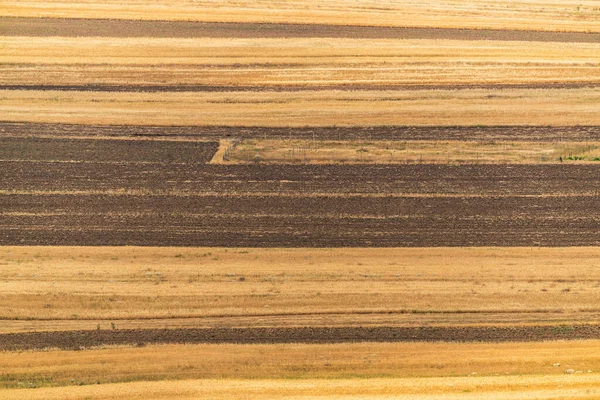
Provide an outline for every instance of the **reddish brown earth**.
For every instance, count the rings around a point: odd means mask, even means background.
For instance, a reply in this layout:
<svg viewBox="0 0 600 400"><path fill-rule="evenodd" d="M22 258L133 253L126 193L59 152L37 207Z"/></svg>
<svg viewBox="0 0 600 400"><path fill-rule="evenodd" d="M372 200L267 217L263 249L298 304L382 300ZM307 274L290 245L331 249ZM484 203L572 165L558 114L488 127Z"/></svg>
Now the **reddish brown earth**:
<svg viewBox="0 0 600 400"><path fill-rule="evenodd" d="M439 341L450 342L522 342L552 340L598 339L600 335L600 325L538 325L540 326L466 327L317 327L293 328L234 328L212 329L157 329L135 330L103 330L17 333L0 335L0 351L10 351L40 349L45 348L79 349L105 345L138 345L172 343L186 344L193 343L241 343L245 344L260 343L323 343Z"/></svg>
<svg viewBox="0 0 600 400"><path fill-rule="evenodd" d="M143 21L96 19L23 18L0 17L0 36L39 36L88 37L158 37L175 38L198 37L225 38L231 37L250 38L286 38L311 37L389 39L427 39L521 41L562 42L579 42L600 43L600 35L591 33L526 31L520 30L417 28L362 26L343 26L312 24L231 23L212 23L185 21Z"/></svg>

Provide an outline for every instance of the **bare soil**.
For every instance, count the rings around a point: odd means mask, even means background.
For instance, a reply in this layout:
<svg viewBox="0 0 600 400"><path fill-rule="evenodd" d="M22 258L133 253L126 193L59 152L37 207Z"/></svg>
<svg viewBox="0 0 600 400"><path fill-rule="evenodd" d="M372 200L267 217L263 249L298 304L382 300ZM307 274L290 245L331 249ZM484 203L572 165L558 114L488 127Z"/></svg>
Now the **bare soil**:
<svg viewBox="0 0 600 400"><path fill-rule="evenodd" d="M469 165L424 164L318 165L207 165L218 146L217 142L3 137L0 141L0 197L1 207L0 245L95 245L285 247L417 247L440 246L591 246L600 244L597 199L600 182L596 166L565 164L528 165L473 164ZM75 134L82 134L75 126L70 126Z"/></svg>
<svg viewBox="0 0 600 400"><path fill-rule="evenodd" d="M0 17L0 36L38 36L87 37L153 37L176 38L204 37L217 38L316 38L320 37L335 38L396 39L432 39L465 40L522 41L600 43L600 35L594 33L572 32L557 32L517 30L420 28L330 25L322 24L241 23L218 23L183 21L142 21L99 19L22 18Z"/></svg>
<svg viewBox="0 0 600 400"><path fill-rule="evenodd" d="M50 138L65 137L105 137L118 136L139 138L168 137L183 137L213 140L227 137L240 138L298 139L357 140L449 140L490 141L495 140L552 142L553 141L593 141L600 140L600 126L367 126L291 127L251 127L211 126L157 126L58 124L6 122L0 122L0 134L7 136L27 137L36 136L46 136Z"/></svg>
<svg viewBox="0 0 600 400"><path fill-rule="evenodd" d="M166 163L131 162L144 157L131 149L127 162L1 161L0 182L2 210L1 245L120 245L163 246L310 247L530 246L588 246L600 244L597 198L600 179L595 165L425 165L237 165L209 165L196 162ZM50 151L44 157L53 157Z"/></svg>
<svg viewBox="0 0 600 400"><path fill-rule="evenodd" d="M209 162L220 144L216 142L149 140L87 139L53 138L31 137L26 139L7 136L0 138L0 159L18 161L90 162L147 163L174 164L203 164Z"/></svg>
<svg viewBox="0 0 600 400"><path fill-rule="evenodd" d="M242 344L309 343L387 342L525 342L555 340L599 339L600 335L600 325L539 325L537 326L483 327L324 327L276 328L185 329L106 330L16 333L0 335L0 351L11 351L49 348L70 349L80 349L108 345L139 345L171 343L183 344L202 343L238 343Z"/></svg>

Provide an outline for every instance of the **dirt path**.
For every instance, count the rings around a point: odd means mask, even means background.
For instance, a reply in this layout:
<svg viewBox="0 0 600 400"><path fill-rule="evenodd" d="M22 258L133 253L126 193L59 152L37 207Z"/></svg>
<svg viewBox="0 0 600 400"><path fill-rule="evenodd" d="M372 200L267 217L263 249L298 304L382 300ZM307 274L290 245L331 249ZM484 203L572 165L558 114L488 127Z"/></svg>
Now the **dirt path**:
<svg viewBox="0 0 600 400"><path fill-rule="evenodd" d="M224 162L224 157L227 151L231 148L232 144L232 141L228 139L221 139L219 142L219 146L217 150L212 158L209 162L209 164L223 164Z"/></svg>

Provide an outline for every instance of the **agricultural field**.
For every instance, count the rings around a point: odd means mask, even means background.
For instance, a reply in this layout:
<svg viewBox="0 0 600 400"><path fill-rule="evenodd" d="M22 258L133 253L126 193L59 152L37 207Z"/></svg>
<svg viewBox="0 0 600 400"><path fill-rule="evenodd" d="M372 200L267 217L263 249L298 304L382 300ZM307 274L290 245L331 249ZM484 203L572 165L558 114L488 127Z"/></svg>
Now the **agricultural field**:
<svg viewBox="0 0 600 400"><path fill-rule="evenodd" d="M554 0L422 0L400 1L350 0L255 1L163 0L0 1L0 399L192 399L196 398L503 399L600 398L600 236L600 6L594 1Z"/></svg>
<svg viewBox="0 0 600 400"><path fill-rule="evenodd" d="M535 142L490 140L480 141L448 141L438 140L432 141L404 140L358 140L354 141L342 140L321 140L291 139L241 140L224 141L223 160L219 163L266 163L279 164L294 163L317 164L347 163L406 164L494 164L580 163L595 163L600 161L600 144L596 142Z"/></svg>
<svg viewBox="0 0 600 400"><path fill-rule="evenodd" d="M1 278L2 286L0 376L3 398L20 398L25 390L29 398L108 398L119 392L132 398L255 397L279 398L293 394L372 397L392 396L468 398L483 395L501 399L506 390L535 398L596 393L600 363L597 338L600 328L592 322L598 318L598 248L550 248L288 249L125 247L14 247L4 247Z"/></svg>
<svg viewBox="0 0 600 400"><path fill-rule="evenodd" d="M328 164L290 163L278 165L254 161L231 164L221 162L211 163L219 144L211 141L129 139L17 138L8 137L3 140L0 185L3 202L0 242L4 245L106 245L229 246L232 242L242 247L364 247L598 245L597 193L600 178L595 162L569 161L566 155L563 163L508 164L504 163L435 164L413 159L412 163Z"/></svg>
<svg viewBox="0 0 600 400"><path fill-rule="evenodd" d="M166 0L151 1L145 0L110 0L101 2L97 0L80 0L69 2L62 0L27 0L23 1L3 1L0 9L3 16L13 17L96 18L135 20L160 20L177 21L287 23L365 26L385 26L449 28L493 28L505 30L516 30L598 32L597 18L600 10L594 1L564 0L519 1L509 0L484 0L476 3L466 0L449 1L433 0L414 0L406 2L388 2L383 5L375 0L328 0L282 1L274 5L268 0L252 0L232 1L188 0L184 1Z"/></svg>

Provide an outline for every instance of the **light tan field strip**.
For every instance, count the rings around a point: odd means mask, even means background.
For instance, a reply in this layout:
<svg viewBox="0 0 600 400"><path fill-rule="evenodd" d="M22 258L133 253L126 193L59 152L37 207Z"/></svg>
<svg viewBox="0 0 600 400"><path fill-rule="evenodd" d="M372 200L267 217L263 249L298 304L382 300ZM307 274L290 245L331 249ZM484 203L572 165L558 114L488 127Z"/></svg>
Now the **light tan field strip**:
<svg viewBox="0 0 600 400"><path fill-rule="evenodd" d="M0 367L5 372L31 378L52 377L55 384L67 384L75 369L80 368L86 373L80 379L91 379L94 373L101 372L105 379L101 383L114 382L132 375L159 370L165 379L200 377L207 379L219 377L235 378L237 367L238 378L298 378L303 377L340 379L343 375L367 378L380 376L412 378L442 376L466 376L475 371L480 375L511 374L549 374L560 380L565 368L576 368L585 372L600 370L600 358L597 353L600 343L596 341L574 341L569 342L476 344L454 343L379 343L311 345L304 344L247 345L161 345L138 348L100 348L86 353L71 351L24 352L20 354L0 353ZM36 369L27 370L28 364L38 358ZM188 370L177 367L177 363L189 366ZM275 371L277 361L285 368ZM554 363L560 363L561 367L553 367ZM300 369L301 364L311 368ZM141 358L145 362L135 362Z"/></svg>
<svg viewBox="0 0 600 400"><path fill-rule="evenodd" d="M143 38L119 38L1 37L0 42L0 84L36 86L50 85L114 87L154 86L168 90L169 85L184 91L186 85L199 85L221 91L228 87L267 87L337 86L349 85L364 90L373 87L400 89L405 85L425 86L480 85L526 85L591 85L600 81L597 64L600 53L600 43L491 42L414 39L407 40L379 39L265 38L193 39Z"/></svg>
<svg viewBox="0 0 600 400"><path fill-rule="evenodd" d="M194 1L160 0L150 2L146 0L78 0L74 1L56 0L3 1L0 7L0 15L14 17L37 17L111 19L200 21L204 22L283 23L338 25L359 25L415 27L513 29L555 31L600 32L600 27L597 22L600 15L600 8L595 0L540 0L536 1L512 0L500 1L494 0L468 1L416 0L384 3L377 0L311 0L274 2L267 0L228 0L216 2L208 0Z"/></svg>
<svg viewBox="0 0 600 400"><path fill-rule="evenodd" d="M598 395L597 386L600 379L597 374L574 377L557 376L507 377L435 378L418 380L412 379L343 379L330 380L312 379L287 381L274 379L268 380L246 380L230 379L121 383L106 385L73 386L66 388L47 388L28 390L28 399L59 400L70 399L101 400L112 399L117 397L140 400L147 399L157 400L209 398L213 397L230 400L242 398L250 400L281 399L300 397L304 399L322 399L325 395L327 399L340 400L377 400L381 399L420 400L462 400L481 399L482 393L486 399L495 400L515 399L526 400L577 399L595 399ZM23 400L23 389L10 389L2 392L8 400Z"/></svg>
<svg viewBox="0 0 600 400"><path fill-rule="evenodd" d="M213 163L229 164L255 162L279 164L296 163L300 162L313 164L356 163L410 164L414 163L463 164L477 164L500 163L504 164L523 163L527 164L544 163L600 163L600 143L593 140L574 142L561 142L548 138L546 142L506 141L485 140L477 141L446 141L442 140L432 141L382 141L356 140L352 141L310 140L290 139L286 140L262 139L247 139L236 142L222 140L221 147L227 155L226 160L222 158Z"/></svg>
<svg viewBox="0 0 600 400"><path fill-rule="evenodd" d="M595 377L600 369L600 358L597 351L600 346L598 341L557 342L529 343L470 344L460 343L388 343L330 344L320 345L298 344L252 345L158 345L141 348L100 348L88 352L64 351L25 352L18 354L0 353L0 367L4 372L26 378L52 377L54 384L68 385L72 375L79 368L83 373L79 379L86 381L95 375L103 377L102 383L117 382L137 374L142 375L157 371L163 379L216 378L241 378L261 379L336 378L351 377L374 378L383 376L400 378L447 377L471 376L474 371L480 376L493 376L497 374L521 375L548 374L560 381L565 369L575 368ZM36 367L29 369L28 365L37 359ZM569 378L575 381L583 376L578 374ZM553 367L554 363L560 363L561 367ZM277 370L278 361L283 368ZM5 387L8 382L0 381Z"/></svg>
<svg viewBox="0 0 600 400"><path fill-rule="evenodd" d="M600 42L600 35L581 32L559 32L519 30L400 27L301 24L253 23L239 23L176 21L86 19L70 18L66 19L44 18L20 18L0 16L0 36L61 37L160 37L183 38L197 37L208 38L276 38L311 37L381 39L387 38L408 39L496 40L511 41L564 42L587 42L591 43Z"/></svg>
<svg viewBox="0 0 600 400"><path fill-rule="evenodd" d="M252 249L119 247L2 247L0 253L0 316L4 321L2 331L48 330L72 330L85 326L94 330L96 322L108 330L111 322L122 328L273 326L314 326L372 325L415 326L432 324L441 325L534 324L591 321L598 312L600 276L598 265L600 250L595 248L477 248L383 249ZM193 317L197 320L177 321L183 317Z"/></svg>
<svg viewBox="0 0 600 400"><path fill-rule="evenodd" d="M600 125L600 93L594 89L502 90L457 90L382 92L375 91L351 92L251 93L96 93L37 91L8 91L0 93L0 112L4 121L21 122L52 122L102 124L267 126L274 127L278 126L385 125L549 125Z"/></svg>
<svg viewBox="0 0 600 400"><path fill-rule="evenodd" d="M468 84L420 85L406 84L402 85L372 84L294 85L245 86L183 85L148 85L144 84L126 85L85 84L81 85L0 85L0 91L60 91L93 92L147 93L158 93L171 92L182 93L205 92L294 92L345 91L372 91L376 90L389 92L411 90L440 90L451 91L480 89L488 90L535 89L539 90L548 89L594 89L600 87L598 82L576 82L570 83L558 82L540 83L510 84L485 83Z"/></svg>
<svg viewBox="0 0 600 400"><path fill-rule="evenodd" d="M600 43L495 42L415 39L406 40L380 39L265 38L261 39L237 38L219 39L111 38L1 37L0 44L0 84L13 89L23 87L29 90L0 90L0 113L5 121L58 122L87 124L276 126L389 125L600 125L600 95L594 86L600 84L600 70L596 66L600 53ZM249 88L259 91L238 92Z"/></svg>
<svg viewBox="0 0 600 400"><path fill-rule="evenodd" d="M517 377L501 377L494 379L488 379L475 377L466 380L442 379L413 380L387 379L361 380L352 379L334 380L299 380L293 381L271 380L246 381L242 380L205 380L122 383L108 385L61 388L47 388L28 391L30 400L41 399L47 400L62 399L104 400L124 396L128 399L150 399L155 400L178 399L192 399L212 397L223 399L239 399L241 395L245 399L279 399L299 396L304 399L322 399L324 394L328 399L341 400L363 400L396 399L424 400L428 399L453 400L460 399L465 400L480 399L482 393L490 400L513 398L526 400L573 399L595 399L597 394L596 386L599 378L587 376L572 379L565 382L566 378L554 379L548 376L540 376L525 380ZM4 391L7 400L22 399L22 391L18 389ZM508 391L512 397L506 397Z"/></svg>

